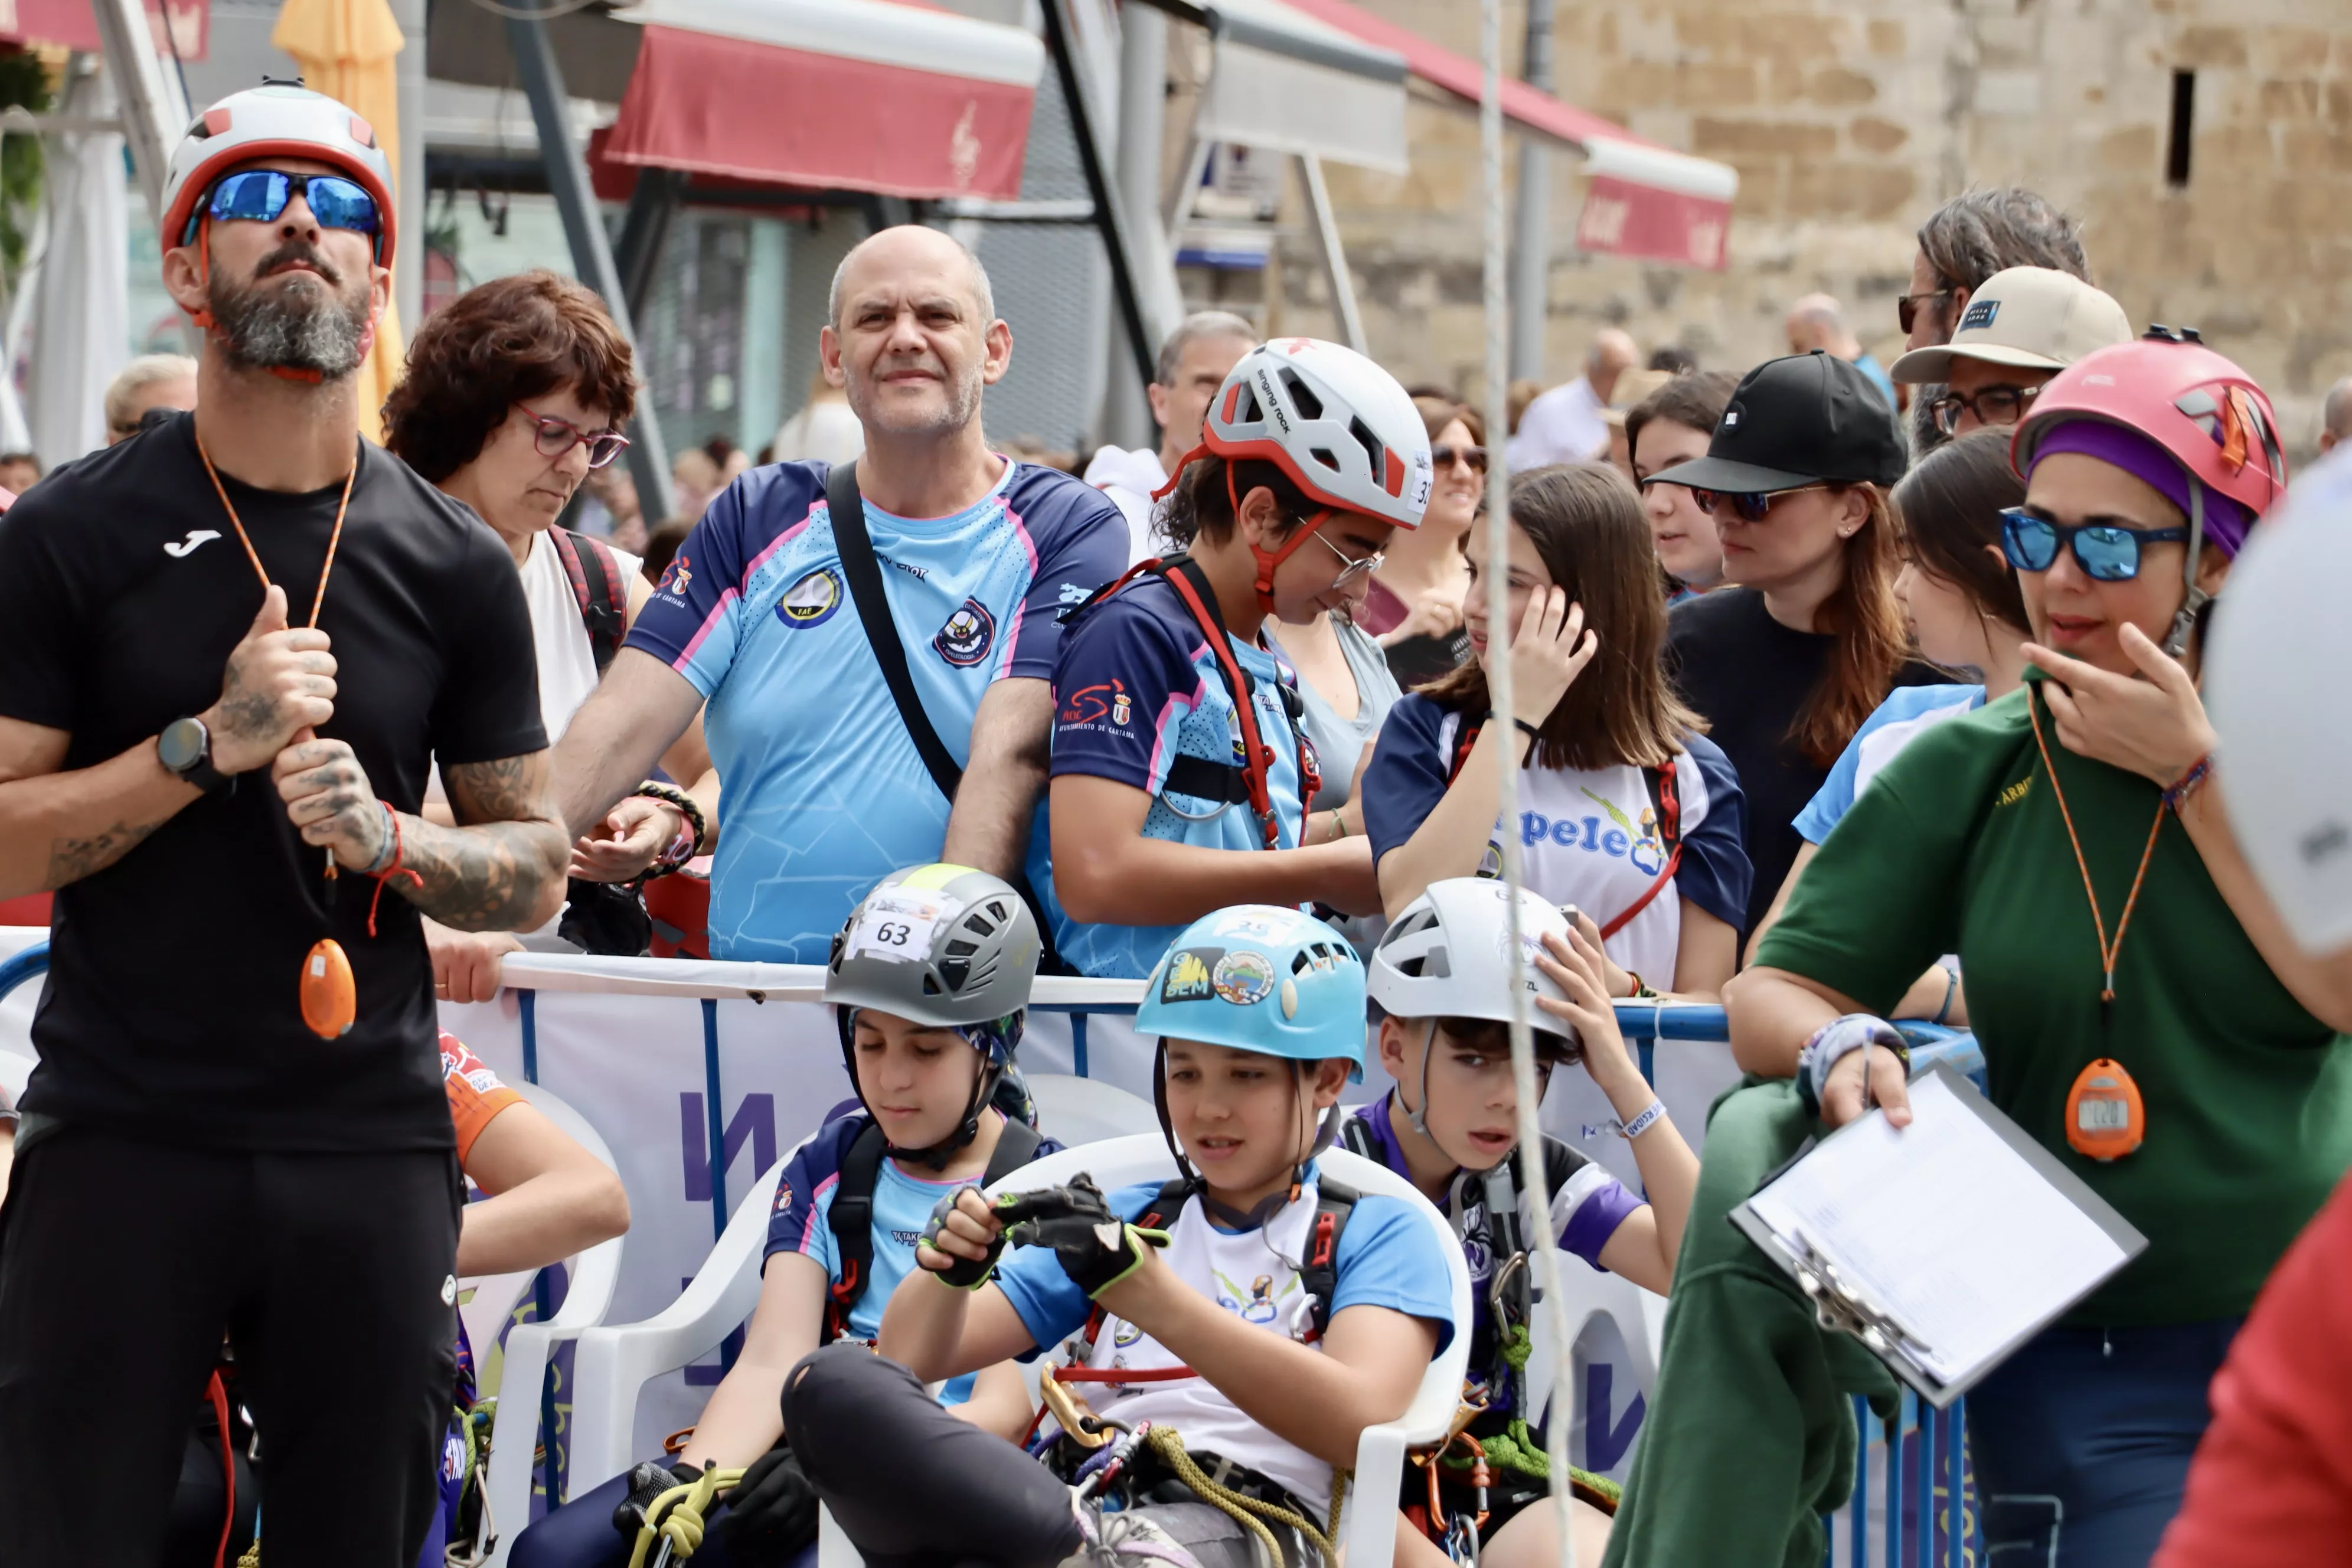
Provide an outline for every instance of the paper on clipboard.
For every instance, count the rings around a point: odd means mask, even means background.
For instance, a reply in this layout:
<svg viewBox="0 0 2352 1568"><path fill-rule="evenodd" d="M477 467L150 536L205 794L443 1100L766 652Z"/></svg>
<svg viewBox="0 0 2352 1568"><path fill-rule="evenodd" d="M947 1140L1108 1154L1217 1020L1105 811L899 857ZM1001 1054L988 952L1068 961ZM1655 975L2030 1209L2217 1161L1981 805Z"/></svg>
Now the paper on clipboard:
<svg viewBox="0 0 2352 1568"><path fill-rule="evenodd" d="M1846 1284L1901 1327L1920 1367L1945 1386L1970 1383L2012 1347L2121 1268L2146 1242L2083 1188L2079 1194L2104 1212L2095 1215L2050 1178L2046 1151L2025 1152L1986 1117L1991 1108L1964 1103L1948 1075L1928 1071L1909 1085L1913 1123L1898 1131L1875 1111L1822 1143L1748 1202L1753 1217L1794 1251L1810 1247L1828 1258Z"/></svg>

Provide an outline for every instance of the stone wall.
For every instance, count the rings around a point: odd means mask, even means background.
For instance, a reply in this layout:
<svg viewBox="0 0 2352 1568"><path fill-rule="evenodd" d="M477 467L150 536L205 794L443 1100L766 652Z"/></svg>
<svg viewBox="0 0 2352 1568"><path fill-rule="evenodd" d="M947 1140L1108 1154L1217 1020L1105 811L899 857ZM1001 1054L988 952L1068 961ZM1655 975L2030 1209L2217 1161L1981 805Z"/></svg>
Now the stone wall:
<svg viewBox="0 0 2352 1568"><path fill-rule="evenodd" d="M1548 379L1570 376L1595 327L1621 323L1646 347L1679 340L1713 367L1738 369L1784 350L1781 323L1788 302L1814 289L1838 295L1865 344L1887 361L1901 348L1894 304L1907 281L1916 225L1939 201L1973 184L2032 185L2081 217L2095 275L2135 321L2193 325L2254 373L2276 400L2292 446L2309 450L2326 386L2352 370L2352 8L2340 0L1952 0L1940 6L1885 0L1559 0L1555 68L1560 95L1661 143L1731 163L1742 174L1726 270L1708 274L1577 253L1571 242L1582 186L1571 154L1553 157ZM1332 167L1331 184L1375 353L1402 374L1475 390L1481 374L1479 156L1475 112L1419 96L1412 108L1412 169L1401 178ZM1277 331L1330 331L1328 290L1303 237L1285 247ZM1363 0L1372 9L1451 47L1475 55L1478 10L1470 0ZM2166 177L2175 71L2196 73L2189 171L2185 185ZM1505 20L1514 71L1523 16L1515 5Z"/></svg>

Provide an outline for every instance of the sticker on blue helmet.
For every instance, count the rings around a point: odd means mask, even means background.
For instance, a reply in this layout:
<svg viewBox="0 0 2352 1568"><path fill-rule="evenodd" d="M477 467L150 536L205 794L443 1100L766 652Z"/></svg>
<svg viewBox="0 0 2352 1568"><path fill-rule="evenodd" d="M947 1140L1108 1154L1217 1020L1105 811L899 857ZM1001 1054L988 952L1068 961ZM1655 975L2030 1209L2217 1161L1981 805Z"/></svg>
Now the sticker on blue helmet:
<svg viewBox="0 0 2352 1568"><path fill-rule="evenodd" d="M1170 956L1160 993L1160 1003L1169 1004L1207 1000L1216 994L1213 974L1225 958L1224 948L1191 948L1178 951Z"/></svg>
<svg viewBox="0 0 2352 1568"><path fill-rule="evenodd" d="M1265 999L1274 991L1275 973L1272 962L1261 953L1244 949L1226 953L1216 964L1212 977L1215 994L1225 1002L1238 1005L1251 1005Z"/></svg>

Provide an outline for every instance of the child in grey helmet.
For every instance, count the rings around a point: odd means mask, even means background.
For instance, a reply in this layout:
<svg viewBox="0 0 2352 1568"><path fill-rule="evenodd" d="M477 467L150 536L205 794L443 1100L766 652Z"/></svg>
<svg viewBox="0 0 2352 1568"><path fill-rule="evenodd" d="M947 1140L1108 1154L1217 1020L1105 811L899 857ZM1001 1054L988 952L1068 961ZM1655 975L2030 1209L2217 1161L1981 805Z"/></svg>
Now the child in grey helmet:
<svg viewBox="0 0 2352 1568"><path fill-rule="evenodd" d="M1056 1147L1000 1105L1026 1103L1013 1065L1041 946L1034 915L1007 882L974 868L940 863L895 872L866 895L833 942L824 997L833 1005L860 1108L830 1120L790 1156L775 1189L759 1298L740 1352L677 1460L650 1461L552 1511L516 1541L513 1568L621 1568L654 1498L715 1468L749 1468L712 1516L697 1568L746 1568L814 1557L815 1499L782 1436L780 1394L786 1371L811 1350L840 1339L874 1340L890 1291L914 1266L915 1246L942 1194L1008 1173ZM940 1401L974 1426L1016 1440L1030 1420L1030 1405L1017 1369L1003 1362L944 1384Z"/></svg>

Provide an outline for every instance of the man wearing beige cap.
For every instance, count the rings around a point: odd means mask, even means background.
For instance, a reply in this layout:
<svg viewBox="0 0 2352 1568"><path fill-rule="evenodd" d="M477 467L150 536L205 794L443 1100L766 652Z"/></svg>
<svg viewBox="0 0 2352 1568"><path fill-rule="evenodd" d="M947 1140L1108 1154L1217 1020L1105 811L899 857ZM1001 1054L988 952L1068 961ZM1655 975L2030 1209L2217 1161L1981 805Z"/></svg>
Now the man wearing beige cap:
<svg viewBox="0 0 2352 1568"><path fill-rule="evenodd" d="M2127 341L2134 335L2124 310L2110 296L2064 271L2023 266L1997 272L1971 295L1948 343L1911 350L1897 360L1889 373L1898 384L1945 384L1946 391L1929 405L1935 427L1947 439L1984 426L2017 424L2040 387L2068 364L2096 349Z"/></svg>

